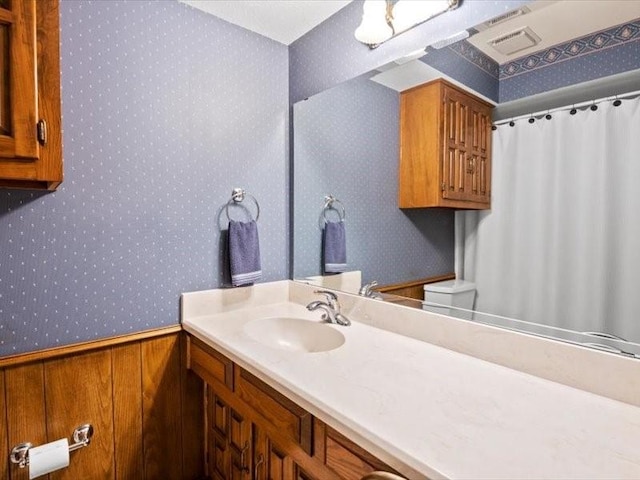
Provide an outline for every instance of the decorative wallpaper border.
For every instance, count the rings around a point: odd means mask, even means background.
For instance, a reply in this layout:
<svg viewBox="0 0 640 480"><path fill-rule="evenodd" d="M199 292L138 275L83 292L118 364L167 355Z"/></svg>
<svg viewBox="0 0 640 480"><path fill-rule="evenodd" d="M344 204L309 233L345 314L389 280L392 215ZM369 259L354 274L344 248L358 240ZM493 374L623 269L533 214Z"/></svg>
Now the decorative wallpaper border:
<svg viewBox="0 0 640 480"><path fill-rule="evenodd" d="M490 57L469 42L465 40L451 44L448 48L453 52L461 56L496 79L498 79L500 72L498 63Z"/></svg>
<svg viewBox="0 0 640 480"><path fill-rule="evenodd" d="M500 79L512 77L554 64L604 50L624 44L640 40L640 18L631 22L625 23L611 28L590 34L522 57L500 66L499 75Z"/></svg>

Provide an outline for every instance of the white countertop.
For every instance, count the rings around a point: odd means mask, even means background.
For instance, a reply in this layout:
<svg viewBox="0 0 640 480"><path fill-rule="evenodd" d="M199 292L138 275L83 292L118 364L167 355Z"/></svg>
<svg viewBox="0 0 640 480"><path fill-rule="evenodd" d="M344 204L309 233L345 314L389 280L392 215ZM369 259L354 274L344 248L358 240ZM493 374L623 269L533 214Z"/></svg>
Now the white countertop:
<svg viewBox="0 0 640 480"><path fill-rule="evenodd" d="M268 347L252 339L243 332L244 324L255 318L286 316L318 320L320 312L308 312L301 303L285 302L239 308L225 305L226 312L183 317L184 329L220 351L327 423L355 441L409 478L530 479L640 479L640 408L537 377L359 322L354 316L350 327L332 326L345 334L346 342L336 350L316 353L297 353Z"/></svg>

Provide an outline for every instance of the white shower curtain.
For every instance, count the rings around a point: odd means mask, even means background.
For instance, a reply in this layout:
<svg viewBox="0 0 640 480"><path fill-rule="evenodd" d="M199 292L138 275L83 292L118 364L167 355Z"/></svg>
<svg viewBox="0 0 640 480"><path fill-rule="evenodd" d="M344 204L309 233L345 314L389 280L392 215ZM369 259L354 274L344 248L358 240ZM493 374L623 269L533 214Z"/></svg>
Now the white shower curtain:
<svg viewBox="0 0 640 480"><path fill-rule="evenodd" d="M553 113L552 120L540 119L531 124L526 119L517 121L514 127L502 125L493 133L492 209L488 211L456 213L456 270L459 277L477 282L476 310L579 331L603 331L640 343L640 99L624 100L617 108L610 102L600 103L596 111L580 110L573 116L568 110Z"/></svg>

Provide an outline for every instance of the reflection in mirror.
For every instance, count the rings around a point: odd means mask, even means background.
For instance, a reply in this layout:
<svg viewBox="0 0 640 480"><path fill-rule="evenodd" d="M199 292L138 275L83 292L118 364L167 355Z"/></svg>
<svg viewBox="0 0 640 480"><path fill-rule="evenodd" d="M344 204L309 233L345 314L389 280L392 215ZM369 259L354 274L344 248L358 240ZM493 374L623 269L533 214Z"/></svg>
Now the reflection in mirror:
<svg viewBox="0 0 640 480"><path fill-rule="evenodd" d="M471 313L474 320L616 351L640 353L640 348L617 338L640 344L640 323L634 321L635 301L633 272L640 270L639 255L623 251L640 233L632 216L633 187L640 177L628 170L612 170L632 163L623 153L638 150L640 101L625 100L617 107L606 101L594 109L577 107L571 116L572 106L602 98L640 90L640 2L612 1L608 2L539 1L469 31L469 39L451 44L444 39L418 59L410 56L294 105L294 279L321 275L320 230L318 219L324 195L331 193L342 199L347 211L347 252L350 269L361 271L363 284L376 279L381 285L409 283L451 273L477 283L476 309L491 313ZM495 105L494 121L514 118L514 129L503 123L494 133L492 210L479 213L456 213L454 242L454 211L446 210L397 208L398 100L401 91L442 76ZM576 127L603 115L602 126L594 129L614 139L613 148L604 148L605 135L597 132L577 139L579 144L595 137L594 146L587 148L582 160L595 150L602 161L598 170L583 163L570 169L565 181L558 174L571 153L542 154L551 160L547 172L509 174L501 167L529 161L525 154L549 143L547 133L555 132L559 143L572 150L561 132L563 115ZM532 237L541 238L542 252L533 253L521 247ZM590 251L584 250L581 239L602 233ZM527 256L534 259L541 273L520 268ZM491 266L511 251L518 251L499 271ZM564 199L559 195L573 191L587 194L587 200ZM512 221L511 230L488 232L492 224ZM523 197L541 205L552 202L538 210L519 206ZM532 143L524 143L520 133L527 135L536 128L541 136ZM450 308L445 313L467 319L470 313ZM490 261L473 266L473 256L479 252ZM544 225L552 217L558 218L558 225ZM629 117L616 125L625 108ZM482 235L479 245L468 241ZM573 234L568 232L570 222L576 226ZM510 181L513 189L500 191ZM613 187L603 181L612 176ZM536 182L548 190L532 188ZM508 195L506 204L499 196Z"/></svg>
<svg viewBox="0 0 640 480"><path fill-rule="evenodd" d="M324 223L325 196L332 194L343 203L346 219L347 261L350 270L360 270L364 283L375 280L383 286L453 271L453 251L446 247L453 243L453 217L450 212L434 210L404 211L397 208L397 171L399 112L399 93L364 77L357 78L294 105L294 278L301 279L322 274L321 234ZM329 219L336 222L339 212L332 212Z"/></svg>

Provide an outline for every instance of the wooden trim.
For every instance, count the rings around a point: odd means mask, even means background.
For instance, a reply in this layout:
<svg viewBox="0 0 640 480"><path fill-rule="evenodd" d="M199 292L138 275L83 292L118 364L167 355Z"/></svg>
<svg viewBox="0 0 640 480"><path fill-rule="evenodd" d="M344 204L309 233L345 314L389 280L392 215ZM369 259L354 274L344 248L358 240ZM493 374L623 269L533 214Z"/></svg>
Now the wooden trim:
<svg viewBox="0 0 640 480"><path fill-rule="evenodd" d="M93 350L120 345L136 341L148 339L177 333L182 331L182 324L155 329L97 340L79 343L71 345L8 356L0 358L0 368L33 362L46 360L78 353L84 353Z"/></svg>
<svg viewBox="0 0 640 480"><path fill-rule="evenodd" d="M7 435L7 427L8 423L7 416L7 411L5 397L5 372L0 369L0 445L0 451L5 453L10 451ZM0 478L7 479L9 478L9 462L5 458L4 461L0 461Z"/></svg>
<svg viewBox="0 0 640 480"><path fill-rule="evenodd" d="M440 281L451 280L456 279L455 273L449 273L443 275L428 277L412 281L394 284L385 285L374 288L377 291L383 293L391 293L395 290L418 286L426 284L435 283Z"/></svg>

